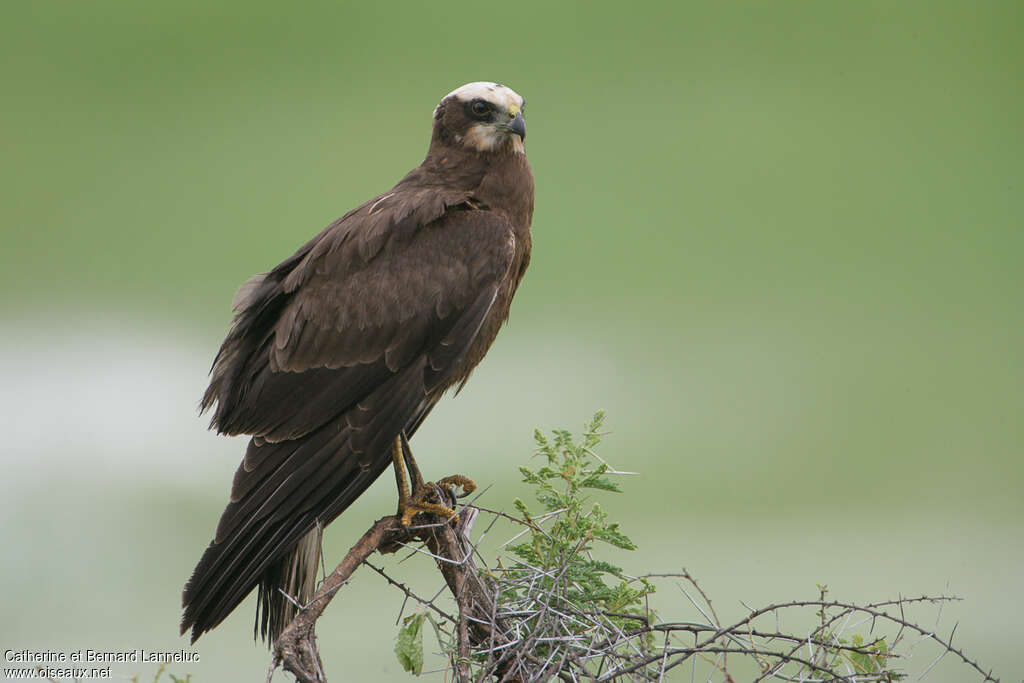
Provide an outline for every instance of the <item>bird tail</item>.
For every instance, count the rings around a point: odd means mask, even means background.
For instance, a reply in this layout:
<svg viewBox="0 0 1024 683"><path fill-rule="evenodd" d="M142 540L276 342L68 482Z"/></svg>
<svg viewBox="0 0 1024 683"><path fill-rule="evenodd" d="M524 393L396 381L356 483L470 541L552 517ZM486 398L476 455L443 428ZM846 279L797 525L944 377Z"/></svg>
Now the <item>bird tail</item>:
<svg viewBox="0 0 1024 683"><path fill-rule="evenodd" d="M230 500L219 521L214 539L204 552L183 592L181 633L191 630L192 643L223 620L259 585L259 608L255 632L273 643L298 609L288 596L305 605L313 594L320 551L320 529L335 519L391 465L391 444L423 402L423 377L428 358L424 356L382 385L351 409L301 438L273 441L254 436L233 480Z"/></svg>
<svg viewBox="0 0 1024 683"><path fill-rule="evenodd" d="M258 613L254 631L272 644L298 610L292 599L304 606L313 595L320 558L320 529L334 519L370 485L391 462L386 453L363 469L352 452L349 429L332 424L302 439L274 443L253 439L236 473L230 501L220 519L215 537L203 554L183 591L181 633L191 630L192 642L224 620L253 589L259 587Z"/></svg>
<svg viewBox="0 0 1024 683"><path fill-rule="evenodd" d="M321 563L322 527L318 524L314 529L301 538L292 549L280 558L262 575L258 588L258 601L254 635L261 637L269 644L273 643L301 609L310 603L316 588L318 571Z"/></svg>

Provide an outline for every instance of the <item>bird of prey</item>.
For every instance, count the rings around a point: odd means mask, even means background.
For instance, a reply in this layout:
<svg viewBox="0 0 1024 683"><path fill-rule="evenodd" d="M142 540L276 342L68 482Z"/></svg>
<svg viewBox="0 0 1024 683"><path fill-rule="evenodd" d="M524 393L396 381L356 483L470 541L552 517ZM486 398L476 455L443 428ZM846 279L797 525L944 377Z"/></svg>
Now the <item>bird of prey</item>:
<svg viewBox="0 0 1024 683"><path fill-rule="evenodd" d="M524 151L524 99L510 88L491 82L473 82L452 91L434 108L432 137L425 160L390 189L337 219L276 267L245 282L234 299L234 321L216 357L201 409L213 408L211 428L228 435L252 435L214 536L184 588L181 633L191 630L192 642L221 622L258 585L256 629L273 643L296 611L283 592L304 603L312 596L319 560L319 529L336 518L393 463L399 490L399 515L406 526L420 511L452 516L452 509L429 498L407 443L447 388L461 389L496 337L530 259L534 179ZM438 483L472 487L470 480L455 475Z"/></svg>

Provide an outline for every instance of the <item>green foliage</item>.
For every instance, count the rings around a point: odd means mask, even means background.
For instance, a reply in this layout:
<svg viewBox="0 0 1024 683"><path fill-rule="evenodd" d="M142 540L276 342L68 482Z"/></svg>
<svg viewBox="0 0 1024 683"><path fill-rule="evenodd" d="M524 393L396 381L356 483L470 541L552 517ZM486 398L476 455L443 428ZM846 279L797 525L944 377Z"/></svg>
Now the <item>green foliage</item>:
<svg viewBox="0 0 1024 683"><path fill-rule="evenodd" d="M828 627L833 621L826 606L829 589L826 584L816 584L822 605L817 614L821 621L821 626L812 634L816 641L831 645L823 645L818 649L815 664L816 668L804 665L802 673L811 679L823 669L830 671L843 670L844 663L851 667L856 674L869 676L868 680L890 683L906 678L905 674L888 669L887 665L892 655L885 637L880 637L867 641L862 635L855 633L848 638Z"/></svg>
<svg viewBox="0 0 1024 683"><path fill-rule="evenodd" d="M818 651L819 655L815 664L816 668L805 665L801 673L812 679L823 670L832 671L844 671L843 663L848 664L857 675L869 676L865 680L893 683L907 677L903 673L888 669L887 665L891 656L886 639L882 637L866 642L862 635L856 633L847 639L828 629L818 631L815 637L823 643L831 643L835 646L821 646Z"/></svg>
<svg viewBox="0 0 1024 683"><path fill-rule="evenodd" d="M886 664L889 657L888 645L883 637L865 645L864 639L861 635L857 634L851 638L851 645L858 648L862 648L865 652L851 652L847 654L847 658L859 673L889 673L889 680L897 680L904 676L894 672L886 672Z"/></svg>
<svg viewBox="0 0 1024 683"><path fill-rule="evenodd" d="M734 681L726 655L741 657L737 668L760 669L761 679L771 676L791 680L858 680L894 683L908 676L893 669L904 633L926 636L982 673L982 669L929 630L905 618L904 607L948 602L950 597L901 598L862 606L828 599L828 586L819 583L817 601L789 601L750 611L748 618L724 627L704 591L688 572L657 575L690 582L704 606L680 586L703 619L663 621L647 609L647 597L656 589L647 579L629 576L598 552L612 548L632 551L637 547L591 496L591 492L620 493L611 476L619 474L597 454L604 414L598 411L577 440L566 430L554 430L550 438L535 430L537 468L520 467L524 482L531 486L540 509L534 510L520 498L514 501L521 530L495 568L477 567L489 593L498 597L496 606L489 606L491 639L459 640L454 618L445 617L439 624L428 611L406 618L394 650L405 671L419 675L423 669L423 622L431 622L441 651L460 680L486 680L525 675L531 680L551 680L555 675L571 680L662 681L667 671L687 662L721 675L723 681ZM780 616L791 608L812 609L819 622L811 631L785 632ZM871 638L850 631L866 620L871 622ZM894 637L883 635L885 628L899 627ZM758 626L757 620L774 620L771 626ZM898 605L899 618L885 611Z"/></svg>
<svg viewBox="0 0 1024 683"><path fill-rule="evenodd" d="M422 672L424 656L422 627L426 616L423 612L406 617L399 633L394 651L400 663L405 671L418 675Z"/></svg>
<svg viewBox="0 0 1024 683"><path fill-rule="evenodd" d="M627 577L621 568L596 554L602 544L625 550L636 550L636 545L609 518L605 510L587 496L591 491L617 493L621 491L610 477L617 473L593 452L600 441L604 414L598 411L577 441L567 430L554 430L550 439L536 430L537 455L544 461L538 469L520 468L524 481L533 487L534 496L542 508L535 513L519 498L513 502L522 518L524 540L508 548L509 557L492 569L481 569L498 594L497 617L520 638L517 647L528 647L531 657L554 660L572 644L606 642L611 634L640 628L648 616L642 610L645 597L655 590L647 580ZM405 670L419 675L423 665L423 621L428 620L434 625L441 651L447 653L452 666L467 664L479 674L484 670L489 653L481 649L467 662L458 658L457 640L452 630L436 623L428 613L408 617L400 631L394 652ZM643 638L629 646L634 650L649 645L649 639Z"/></svg>
<svg viewBox="0 0 1024 683"><path fill-rule="evenodd" d="M595 556L595 547L598 541L625 550L635 550L636 546L608 517L607 513L587 496L588 490L619 493L621 489L609 478L610 468L592 451L600 442L604 413L599 411L585 427L582 437L577 442L567 430L553 430L551 440L536 430L537 455L546 461L538 470L520 467L524 482L533 486L535 497L544 510L533 515L523 500L515 499L515 507L530 525L528 540L508 547L514 558L504 574L502 601L512 603L528 601L530 592L550 597L552 608L572 612L613 614L612 618L621 628L635 627L639 622L623 615L640 614L644 597L655 590L648 581L627 578L619 567ZM525 576L535 577L531 582L516 581Z"/></svg>

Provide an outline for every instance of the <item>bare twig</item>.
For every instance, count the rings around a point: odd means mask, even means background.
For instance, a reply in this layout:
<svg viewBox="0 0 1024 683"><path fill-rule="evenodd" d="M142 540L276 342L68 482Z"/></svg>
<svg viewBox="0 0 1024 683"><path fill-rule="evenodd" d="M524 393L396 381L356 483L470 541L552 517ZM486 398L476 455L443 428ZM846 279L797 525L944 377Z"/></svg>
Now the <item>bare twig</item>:
<svg viewBox="0 0 1024 683"><path fill-rule="evenodd" d="M921 675L926 675L944 655L952 654L980 674L980 681L998 681L952 644L955 627L947 640L937 636L935 627L922 627L907 615L914 606L942 605L957 598L946 596L904 597L862 605L824 598L778 602L753 610L732 624L722 625L709 597L689 572L643 576L636 579L682 579L694 587L696 595L683 590L696 610L697 621L658 622L650 612L630 613L596 609L567 600L565 591L576 586L566 574L567 558L558 567L548 570L522 563L515 569L502 567L480 572L470 534L479 509L463 506L456 523L437 519L432 523L403 529L394 515L380 519L356 543L274 644L274 655L267 681L280 665L302 683L326 683L313 626L333 597L363 563L401 591L404 601L410 599L431 610L451 646L449 668L458 683L497 681L520 683L557 679L565 681L660 681L671 670L688 661L703 661L727 683L733 680L726 666L727 655L749 657L758 667L757 681L773 678L789 681L895 681L887 664L908 656L894 650L908 633L915 633L938 646L940 651ZM457 606L457 615L435 605L439 593L427 600L367 560L374 552L391 553L405 546L432 558ZM785 614L810 612L818 617L811 632L787 632L782 625ZM872 638L853 641L839 636L869 622ZM518 520L527 531L543 534L535 522ZM682 647L679 636L691 633L694 643ZM762 617L774 620L772 629L757 625ZM493 510L494 519L511 516ZM876 628L896 636L888 640Z"/></svg>
<svg viewBox="0 0 1024 683"><path fill-rule="evenodd" d="M320 585L309 604L303 607L274 643L270 675L279 666L292 673L300 683L326 683L326 678L316 642L314 628L316 622L337 591L372 553L380 549L386 537L401 528L395 516L389 516L378 520L351 549L339 565Z"/></svg>

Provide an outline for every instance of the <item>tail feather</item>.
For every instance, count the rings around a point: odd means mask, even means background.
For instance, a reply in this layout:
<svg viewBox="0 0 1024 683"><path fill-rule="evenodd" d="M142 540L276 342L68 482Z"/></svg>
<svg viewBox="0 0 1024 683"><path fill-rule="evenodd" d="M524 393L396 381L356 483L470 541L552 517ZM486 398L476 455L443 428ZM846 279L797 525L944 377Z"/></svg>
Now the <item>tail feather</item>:
<svg viewBox="0 0 1024 683"><path fill-rule="evenodd" d="M303 437L283 441L251 440L246 454L235 475L231 499L223 514L213 540L202 556L184 590L181 633L191 630L192 642L224 620L253 589L259 586L256 632L272 643L294 615L296 609L285 593L304 605L312 595L319 558L319 528L326 526L364 492L391 463L390 444L429 403L424 398L423 377L427 359L423 357L329 423Z"/></svg>
<svg viewBox="0 0 1024 683"><path fill-rule="evenodd" d="M320 478L307 471L306 484L296 489L277 487L269 497L275 501L250 513L222 538L212 541L201 558L183 592L184 615L181 624L181 633L191 630L192 642L224 620L258 584L260 589L259 623L259 633L272 642L294 614L290 609L291 604L278 588L305 604L311 595L319 562L319 537L316 532L344 511L391 463L386 454L365 471L350 457L328 452L309 459L319 461L327 475ZM278 469L267 478L277 478L292 460L285 457ZM295 441L262 446L296 449ZM233 515L233 502L225 511L224 516ZM289 493L283 499L276 494Z"/></svg>
<svg viewBox="0 0 1024 683"><path fill-rule="evenodd" d="M321 557L322 526L318 526L301 538L292 551L278 559L263 575L258 586L258 601L254 637L258 636L270 643L274 642L288 623L297 615L300 606L305 606L311 601L316 588L317 578Z"/></svg>

